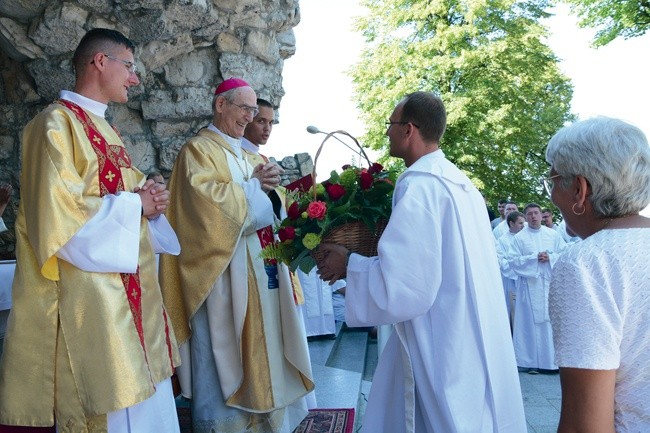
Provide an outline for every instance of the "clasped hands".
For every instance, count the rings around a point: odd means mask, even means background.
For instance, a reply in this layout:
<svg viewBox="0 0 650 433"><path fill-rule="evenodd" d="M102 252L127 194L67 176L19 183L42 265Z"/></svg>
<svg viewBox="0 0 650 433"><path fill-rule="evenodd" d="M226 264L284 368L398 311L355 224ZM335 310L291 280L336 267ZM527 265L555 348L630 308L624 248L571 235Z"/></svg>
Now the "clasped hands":
<svg viewBox="0 0 650 433"><path fill-rule="evenodd" d="M142 202L142 215L146 217L147 219L152 220L164 213L170 201L170 193L167 189L165 183L157 183L152 179L148 179L142 187L136 187L133 192L139 194Z"/></svg>
<svg viewBox="0 0 650 433"><path fill-rule="evenodd" d="M549 261L549 257L548 252L544 251L539 253L537 257L539 262L544 263Z"/></svg>
<svg viewBox="0 0 650 433"><path fill-rule="evenodd" d="M265 164L260 163L254 168L252 176L253 177L258 179L261 185L262 191L269 192L279 186L281 179L281 174L285 171L275 162L269 162Z"/></svg>

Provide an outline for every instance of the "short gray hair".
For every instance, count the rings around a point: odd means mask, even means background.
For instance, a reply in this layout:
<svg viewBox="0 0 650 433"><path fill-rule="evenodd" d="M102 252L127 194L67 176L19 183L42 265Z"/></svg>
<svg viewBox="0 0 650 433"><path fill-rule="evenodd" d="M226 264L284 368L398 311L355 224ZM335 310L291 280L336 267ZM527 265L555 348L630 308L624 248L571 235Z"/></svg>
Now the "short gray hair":
<svg viewBox="0 0 650 433"><path fill-rule="evenodd" d="M640 129L622 120L604 117L596 117L586 120L577 122L560 130L551 139L546 150L546 159L563 179L561 184L567 188L571 183L574 176L580 175L585 177L591 185L592 194L589 198L597 217L617 217L637 213L644 209L650 201L650 147L646 137Z"/></svg>
<svg viewBox="0 0 650 433"><path fill-rule="evenodd" d="M214 109L217 98L220 96L224 97L229 102L233 103L237 94L241 92L242 87L237 87L218 94L213 95L212 104L212 108Z"/></svg>

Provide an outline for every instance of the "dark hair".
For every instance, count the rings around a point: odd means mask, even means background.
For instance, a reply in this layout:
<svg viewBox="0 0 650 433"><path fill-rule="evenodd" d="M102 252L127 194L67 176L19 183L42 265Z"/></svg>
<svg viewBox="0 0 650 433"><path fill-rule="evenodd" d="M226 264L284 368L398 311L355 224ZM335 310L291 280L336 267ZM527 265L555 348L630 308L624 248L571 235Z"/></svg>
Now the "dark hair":
<svg viewBox="0 0 650 433"><path fill-rule="evenodd" d="M123 46L134 54L135 46L128 38L118 31L112 29L100 28L96 28L87 32L78 44L73 56L72 62L76 72L80 72L83 68L95 54L101 51L107 50L115 46Z"/></svg>
<svg viewBox="0 0 650 433"><path fill-rule="evenodd" d="M536 208L540 209L540 214L542 209L540 205L536 203L532 202L533 203L528 203L525 207L523 211L524 214L526 214L528 209L532 208Z"/></svg>
<svg viewBox="0 0 650 433"><path fill-rule="evenodd" d="M514 212L510 212L506 218L506 220L509 227L510 225L510 223L515 223L518 218L520 217L525 218L525 215L522 213L518 211L512 211Z"/></svg>
<svg viewBox="0 0 650 433"><path fill-rule="evenodd" d="M498 200L498 204L507 204L509 201L506 199L504 198L502 198Z"/></svg>
<svg viewBox="0 0 650 433"><path fill-rule="evenodd" d="M269 108L274 109L272 103L265 99L261 98L257 98L257 103L258 107L265 107Z"/></svg>
<svg viewBox="0 0 650 433"><path fill-rule="evenodd" d="M440 97L432 93L419 91L406 95L402 106L401 121L416 124L424 141L439 143L445 131L446 125L446 113L443 102Z"/></svg>

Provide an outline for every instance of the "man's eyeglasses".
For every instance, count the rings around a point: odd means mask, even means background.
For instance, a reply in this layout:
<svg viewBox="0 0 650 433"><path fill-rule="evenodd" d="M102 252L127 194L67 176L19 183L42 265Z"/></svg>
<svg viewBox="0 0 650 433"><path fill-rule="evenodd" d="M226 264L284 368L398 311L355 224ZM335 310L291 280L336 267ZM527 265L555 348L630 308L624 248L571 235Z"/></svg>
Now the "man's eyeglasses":
<svg viewBox="0 0 650 433"><path fill-rule="evenodd" d="M227 102L238 107L245 113L250 114L254 117L259 113L259 108L246 105L240 105L233 102L227 99L226 100Z"/></svg>
<svg viewBox="0 0 650 433"><path fill-rule="evenodd" d="M416 124L412 122L394 121L386 121L385 124L388 130L391 126L395 124L405 125L406 124L410 124L419 129L419 125Z"/></svg>
<svg viewBox="0 0 650 433"><path fill-rule="evenodd" d="M558 174L555 175L551 176L540 179L540 181L544 188L547 194L550 196L555 183L554 179L562 176Z"/></svg>
<svg viewBox="0 0 650 433"><path fill-rule="evenodd" d="M135 64L133 62L120 59L112 56L108 54L104 53L104 56L108 58L109 59L120 62L126 66L127 70L131 73L137 73L137 68Z"/></svg>

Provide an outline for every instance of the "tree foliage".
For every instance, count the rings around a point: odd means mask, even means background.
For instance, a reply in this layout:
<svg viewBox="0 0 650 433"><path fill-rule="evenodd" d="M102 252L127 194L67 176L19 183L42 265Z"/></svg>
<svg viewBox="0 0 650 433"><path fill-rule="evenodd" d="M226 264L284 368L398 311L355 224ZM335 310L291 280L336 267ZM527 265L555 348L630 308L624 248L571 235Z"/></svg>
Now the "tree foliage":
<svg viewBox="0 0 650 433"><path fill-rule="evenodd" d="M643 35L650 29L650 0L565 0L580 18L579 26L584 27L597 28L593 43L596 46L603 46L620 36L626 39Z"/></svg>
<svg viewBox="0 0 650 433"><path fill-rule="evenodd" d="M558 70L558 59L542 41L547 31L538 21L546 16L544 0L517 1L513 0L363 0L369 14L359 20L358 26L367 41L360 61L351 71L355 87L355 95L367 128L363 143L384 152L382 162L389 164L400 164L389 157L384 124L397 102L407 93L418 90L431 91L441 95L447 109L448 125L441 146L447 157L466 173L493 204L499 197L510 197L518 202L546 201L537 179L549 170L543 156L549 138L567 121L571 120L570 107L572 87L568 79Z"/></svg>

